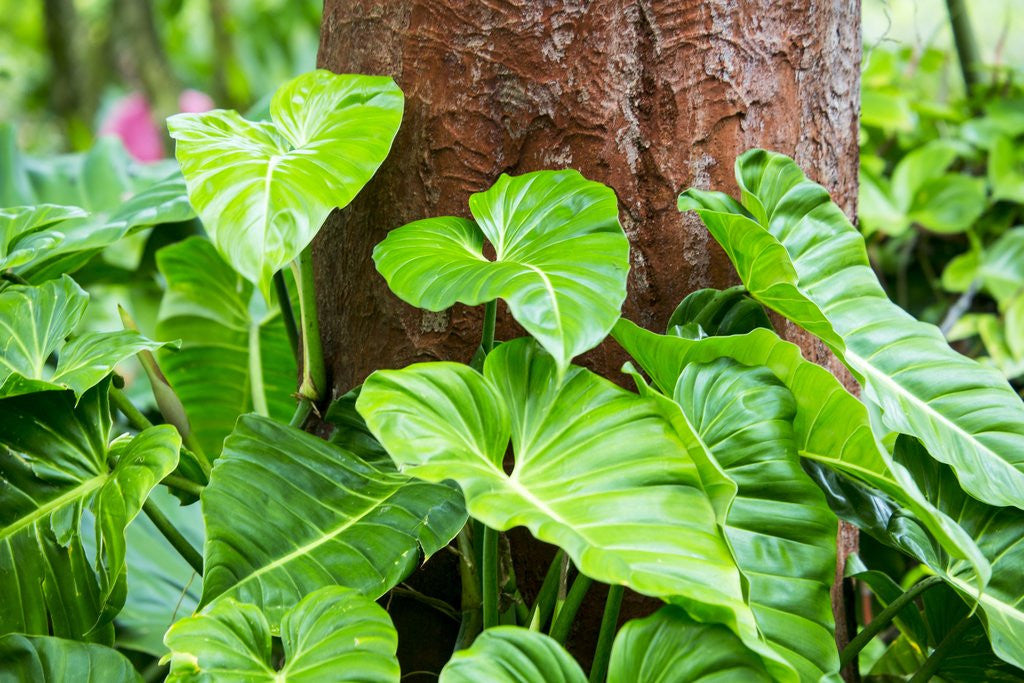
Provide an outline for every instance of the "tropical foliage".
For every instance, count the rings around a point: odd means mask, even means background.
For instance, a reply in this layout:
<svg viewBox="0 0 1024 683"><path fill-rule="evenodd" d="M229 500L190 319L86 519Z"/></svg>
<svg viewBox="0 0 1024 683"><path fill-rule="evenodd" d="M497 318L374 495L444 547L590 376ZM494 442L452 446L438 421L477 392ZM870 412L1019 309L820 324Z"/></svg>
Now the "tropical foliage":
<svg viewBox="0 0 1024 683"><path fill-rule="evenodd" d="M741 285L686 296L661 335L621 318L630 254L613 190L568 169L502 177L469 199L470 218L430 217L396 228L373 252L374 263L397 297L432 311L460 303L486 307L478 357L473 366L446 360L378 371L332 402L324 374L309 245L330 210L347 205L382 164L400 124L404 98L392 80L315 71L284 85L271 102L269 121L249 121L227 110L175 117L169 122L181 166L119 186L121 204L103 187L84 190L80 200L45 194L61 183L37 173L11 185L1 223L0 376L0 674L18 679L220 681L399 681L405 637L392 601L411 598L460 622L456 650L438 672L441 681L831 681L873 641L872 675L920 680L1015 680L1024 666L1024 404L999 371L955 352L933 325L915 319L891 302L871 269L865 240L825 192L784 155L753 149L735 161L739 198L690 188L679 196L679 209L695 211L735 265ZM939 145L927 147L876 191L887 203L877 221L895 237L919 228L951 232L978 216L965 208L980 187L949 172L956 157ZM840 518L915 566L918 580L905 586L854 556L847 570L885 607L840 653L831 602ZM118 295L98 273L121 258L122 267L150 283L121 330L104 330L90 306ZM862 386L860 398L772 330L768 309L821 339ZM518 584L506 533L516 527L559 549L536 596ZM594 653L570 653L565 642L593 584L608 584L605 610ZM463 602L456 606L407 584L434 555L450 556ZM621 376L606 379L572 361L610 336L633 358ZM625 591L643 594L662 606L617 628ZM1008 296L1005 249L983 261L988 291ZM499 298L529 336L505 341L493 338ZM923 167L940 189L923 190L909 169ZM927 199L928 193L962 197L952 209ZM124 245L134 239L137 263L124 267ZM85 153L78 165L110 152Z"/></svg>

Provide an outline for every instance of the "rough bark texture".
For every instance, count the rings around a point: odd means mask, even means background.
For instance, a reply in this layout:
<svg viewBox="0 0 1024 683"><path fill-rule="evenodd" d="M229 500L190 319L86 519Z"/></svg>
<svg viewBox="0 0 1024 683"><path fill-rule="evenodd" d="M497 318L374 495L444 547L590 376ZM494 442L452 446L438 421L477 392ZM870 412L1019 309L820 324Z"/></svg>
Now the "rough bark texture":
<svg viewBox="0 0 1024 683"><path fill-rule="evenodd" d="M856 199L860 44L858 0L796 0L770 3L759 0L326 0L318 64L336 72L391 74L406 93L406 113L391 156L376 177L351 206L332 217L316 242L317 279L325 352L335 392L344 392L376 369L435 359L469 360L479 340L480 311L458 306L441 314L419 311L398 301L374 269L370 251L390 229L421 217L468 214L468 194L487 188L503 172L514 174L545 168L571 167L614 188L619 198L621 222L633 245L626 317L659 331L682 296L699 287L733 285L737 278L724 254L694 215L681 216L674 207L678 191L689 186L734 191L733 159L747 148L759 146L790 154L852 215ZM625 355L610 342L587 355L583 362L606 376L616 377ZM838 366L821 345L784 324L780 329L814 360L838 371ZM499 316L498 338L520 335L503 309ZM845 616L840 615L840 639L845 640Z"/></svg>

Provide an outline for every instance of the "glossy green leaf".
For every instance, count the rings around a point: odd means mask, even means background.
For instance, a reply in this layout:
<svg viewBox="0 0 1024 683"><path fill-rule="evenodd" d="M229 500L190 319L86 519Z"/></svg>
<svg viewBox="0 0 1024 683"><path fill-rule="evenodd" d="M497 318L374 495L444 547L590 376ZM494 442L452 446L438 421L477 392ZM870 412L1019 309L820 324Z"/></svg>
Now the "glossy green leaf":
<svg viewBox="0 0 1024 683"><path fill-rule="evenodd" d="M382 469L394 469L394 464L387 452L374 436L357 410L356 403L362 386L348 392L331 402L324 416L325 421L334 426L334 430L329 437L329 441L356 455L366 462Z"/></svg>
<svg viewBox="0 0 1024 683"><path fill-rule="evenodd" d="M260 605L275 628L284 611L317 588L331 583L353 588L372 598L380 597L414 570L422 560L447 545L467 519L458 492L453 486L416 481L396 472L377 469L345 450L312 435L259 416L244 415L227 441L201 497L207 534L202 605L227 596ZM259 515L253 515L253 504L259 505Z"/></svg>
<svg viewBox="0 0 1024 683"><path fill-rule="evenodd" d="M1024 432L1012 426L1024 423L1024 404L999 373L951 350L936 327L915 320L887 298L869 265L863 240L822 187L810 181L789 157L754 149L737 159L737 176L743 199L743 206L719 194L689 190L680 197L680 210L695 208L716 239L722 244L753 297L821 338L864 384L866 397L880 405L887 428L915 435L924 440L932 456L953 466L967 491L993 504L1024 506Z"/></svg>
<svg viewBox="0 0 1024 683"><path fill-rule="evenodd" d="M503 175L490 189L470 196L469 205L476 222L451 216L421 220L394 230L374 250L374 261L394 293L407 303L436 312L460 302L471 306L500 298L505 300L513 317L554 357L563 373L573 357L601 343L615 322L626 293L629 245L619 223L614 191L571 170L535 172L513 177ZM484 253L485 237L494 250L493 258Z"/></svg>
<svg viewBox="0 0 1024 683"><path fill-rule="evenodd" d="M85 393L76 405L72 392L45 392L0 400L0 474L6 483L0 505L0 574L5 577L0 604L0 632L18 632L76 638L106 639L105 631L94 631L111 620L124 602L125 531L153 487L176 467L180 438L170 426L151 427L133 438L122 438L107 446L111 424L105 381ZM90 564L82 547L79 530L83 508L90 509L95 520L96 565Z"/></svg>
<svg viewBox="0 0 1024 683"><path fill-rule="evenodd" d="M835 572L837 523L820 490L801 468L792 422L797 410L792 394L768 368L745 366L725 357L706 363L690 363L682 370L672 395L705 445L739 489L728 514L725 529L737 563L749 581L748 598L759 627L773 647L800 673L801 680L816 681L839 672L830 594Z"/></svg>
<svg viewBox="0 0 1024 683"><path fill-rule="evenodd" d="M28 636L20 634L0 635L0 680L4 683L38 683L62 681L80 683L141 683L142 679L129 660L115 649L92 643L85 643L48 636Z"/></svg>
<svg viewBox="0 0 1024 683"><path fill-rule="evenodd" d="M678 682L723 683L730 681L742 681L752 683L768 682L773 680L755 653L751 652L732 632L722 626L696 622L683 610L675 606L666 606L646 618L632 620L623 625L615 639L609 665L608 683L673 683Z"/></svg>
<svg viewBox="0 0 1024 683"><path fill-rule="evenodd" d="M539 632L516 626L498 626L486 630L479 635L470 647L456 652L445 666L440 674L439 683L543 683L585 683L587 679L579 665L567 651L554 639Z"/></svg>
<svg viewBox="0 0 1024 683"><path fill-rule="evenodd" d="M876 441L866 407L846 390L826 369L804 359L798 347L781 339L769 330L757 329L745 335L709 338L697 341L656 334L642 329L627 320L620 320L612 334L664 393L672 395L684 368L691 363L705 363L720 358L731 358L748 366L765 366L789 389L796 402L796 412L793 421L797 450L800 456L849 475L880 490L913 513L951 556L965 559L973 566L981 585L988 579L989 565L969 535L954 521L931 503L906 468L892 459L887 450Z"/></svg>
<svg viewBox="0 0 1024 683"><path fill-rule="evenodd" d="M84 211L76 207L69 207L50 204L40 205L0 209L0 270L12 269L29 263L40 254L53 250L63 241L64 235L52 228L66 220L86 215Z"/></svg>
<svg viewBox="0 0 1024 683"><path fill-rule="evenodd" d="M686 426L679 409L662 397L636 395L574 365L559 384L555 360L527 338L501 344L487 356L483 376L467 366L451 363L416 364L398 371L376 371L364 384L356 407L403 472L432 481L454 479L462 488L470 515L498 531L524 525L540 540L563 547L583 573L602 582L627 586L641 593L677 601L698 619L726 624L767 660L781 679L796 676L761 639L744 596L740 575L718 521L736 488L724 475L701 464L707 452ZM510 475L502 468L510 439L516 460ZM726 492L723 506L716 509L714 490ZM676 421L659 398L675 410Z"/></svg>
<svg viewBox="0 0 1024 683"><path fill-rule="evenodd" d="M142 350L159 348L162 344L147 339L136 332L124 331L107 333L89 332L77 336L69 342L64 342L85 314L89 296L69 277L65 276L58 280L47 281L38 287L15 285L0 291L0 365L0 397L54 389L71 389L78 395L96 384L112 371L115 365ZM50 355L56 352L59 357L55 366L49 363Z"/></svg>
<svg viewBox="0 0 1024 683"><path fill-rule="evenodd" d="M703 336L725 336L744 333L759 327L772 329L771 323L761 305L746 296L740 288L731 288L727 290L719 290L712 288L705 288L693 292L685 297L672 314L667 325L668 333L689 338L699 338Z"/></svg>
<svg viewBox="0 0 1024 683"><path fill-rule="evenodd" d="M218 110L197 114L178 114L167 119L171 137L176 140L176 155L186 179L188 194L215 246L236 271L258 286L269 301L272 275L295 258L311 241L333 208L346 206L369 180L387 156L403 115L403 95L392 79L385 77L334 74L325 70L317 70L295 78L277 89L270 106L272 122L250 122L234 111Z"/></svg>
<svg viewBox="0 0 1024 683"><path fill-rule="evenodd" d="M296 362L288 341L279 307L268 308L260 295L254 294L253 286L235 273L206 238L194 237L161 249L157 254L157 265L167 284L160 306L156 331L160 338L181 340L181 349L166 349L158 355L161 368L184 405L193 432L206 452L216 457L239 415L252 411L286 422L294 410L297 381Z"/></svg>
<svg viewBox="0 0 1024 683"><path fill-rule="evenodd" d="M323 681L348 681L364 683L397 683L400 671L396 657L397 636L387 613L378 605L352 590L331 585L313 592L283 615L280 628L284 654L284 665L277 669L272 657L271 629L267 619L257 607L230 599L221 601L196 615L179 621L166 633L165 640L171 652L164 660L171 662L168 683L217 681L221 683L319 683Z"/></svg>

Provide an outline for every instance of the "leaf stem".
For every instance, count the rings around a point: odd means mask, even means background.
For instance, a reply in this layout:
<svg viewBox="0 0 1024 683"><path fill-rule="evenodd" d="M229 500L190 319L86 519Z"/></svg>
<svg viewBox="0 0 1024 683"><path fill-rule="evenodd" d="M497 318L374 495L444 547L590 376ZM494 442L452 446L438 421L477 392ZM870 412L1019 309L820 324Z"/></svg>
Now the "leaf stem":
<svg viewBox="0 0 1024 683"><path fill-rule="evenodd" d="M297 363L302 359L299 343L299 336L289 294L286 283L283 270L275 273L273 280L286 333L291 348Z"/></svg>
<svg viewBox="0 0 1024 683"><path fill-rule="evenodd" d="M482 330L481 347L486 355L493 349L495 332L497 308L497 299L489 301L485 305L484 317Z"/></svg>
<svg viewBox="0 0 1024 683"><path fill-rule="evenodd" d="M483 628L486 629L498 625L499 619L497 602L499 589L498 580L498 532L485 525L482 540L483 547L482 570L481 574L482 580Z"/></svg>
<svg viewBox="0 0 1024 683"><path fill-rule="evenodd" d="M559 611L551 628L549 635L560 644L564 644L579 608L586 594L593 582L591 578L579 572L566 597L564 604Z"/></svg>
<svg viewBox="0 0 1024 683"><path fill-rule="evenodd" d="M300 394L314 402L319 401L326 386L326 372L323 357L316 302L311 244L301 252L298 259L292 264L299 295L301 327L302 355L302 378L299 390Z"/></svg>
<svg viewBox="0 0 1024 683"><path fill-rule="evenodd" d="M620 585L610 585L608 591L593 662L588 681L592 683L599 683L605 680L620 610L625 588Z"/></svg>
<svg viewBox="0 0 1024 683"><path fill-rule="evenodd" d="M560 549L555 555L548 569L537 596L532 607L528 623L530 629L540 631L545 625L553 610L557 594L562 563L566 553Z"/></svg>
<svg viewBox="0 0 1024 683"><path fill-rule="evenodd" d="M112 386L109 388L109 397L111 401L115 406L125 417L131 426L141 431L154 425L142 412L138 410L123 391Z"/></svg>
<svg viewBox="0 0 1024 683"><path fill-rule="evenodd" d="M203 557L159 509L152 501L147 499L143 505L143 510L156 527L171 545L201 577L203 573Z"/></svg>
<svg viewBox="0 0 1024 683"><path fill-rule="evenodd" d="M962 76L964 81L966 94L968 99L977 94L980 60L977 46L964 0L946 0L950 23Z"/></svg>
<svg viewBox="0 0 1024 683"><path fill-rule="evenodd" d="M842 651L840 655L840 663L842 668L856 659L860 651L877 635L886 628L896 615L919 595L931 587L942 582L942 578L938 576L930 576L917 583L893 601L857 634Z"/></svg>
<svg viewBox="0 0 1024 683"><path fill-rule="evenodd" d="M5 280L14 284L29 286L31 284L24 278L17 274L12 270L9 269L0 273L0 277Z"/></svg>
<svg viewBox="0 0 1024 683"><path fill-rule="evenodd" d="M470 524L466 523L457 536L458 552L460 558L459 569L461 584L461 623L455 646L456 651L468 647L480 631L482 627L480 585L477 571L476 552L470 537Z"/></svg>
<svg viewBox="0 0 1024 683"><path fill-rule="evenodd" d="M170 488L176 489L181 492L190 494L198 497L202 492L205 487L184 477L178 475L170 474L165 477L161 483Z"/></svg>
<svg viewBox="0 0 1024 683"><path fill-rule="evenodd" d="M911 679L909 683L926 683L930 681L942 662L952 649L960 644L960 636L970 623L971 615L969 614L959 621L947 634L918 671Z"/></svg>
<svg viewBox="0 0 1024 683"><path fill-rule="evenodd" d="M312 403L309 399L301 398L293 415L289 422L289 426L301 429L310 413L312 410Z"/></svg>

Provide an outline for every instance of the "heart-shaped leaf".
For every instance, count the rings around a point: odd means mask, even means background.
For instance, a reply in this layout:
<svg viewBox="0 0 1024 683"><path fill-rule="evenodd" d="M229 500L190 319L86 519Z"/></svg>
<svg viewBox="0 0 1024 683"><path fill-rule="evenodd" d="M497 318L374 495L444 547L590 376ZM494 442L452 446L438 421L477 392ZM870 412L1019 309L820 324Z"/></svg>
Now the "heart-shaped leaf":
<svg viewBox="0 0 1024 683"><path fill-rule="evenodd" d="M68 343L64 342L84 316L89 296L67 275L58 280L50 280L37 287L14 285L0 291L0 352L0 397L56 389L72 389L78 396L108 375L116 364L143 350L152 350L163 346L131 330L107 333L89 332L79 335ZM55 367L49 364L49 356L56 351L59 356Z"/></svg>
<svg viewBox="0 0 1024 683"><path fill-rule="evenodd" d="M202 605L227 596L260 605L275 628L286 610L315 589L331 583L353 588L375 599L396 585L424 559L445 546L465 524L465 514L458 491L450 485L423 482L395 472L379 470L342 449L312 435L259 416L244 415L226 441L201 498L207 534ZM251 514L256 505L260 514Z"/></svg>
<svg viewBox="0 0 1024 683"><path fill-rule="evenodd" d="M332 209L346 206L374 174L387 155L402 118L403 94L391 78L354 75L337 75L320 69L293 79L279 88L270 105L271 122L250 122L233 111L215 110L199 114L178 114L167 119L171 137L177 140L176 154L188 187L188 196L216 247L236 271L258 286L269 302L272 275L294 259L311 241Z"/></svg>
<svg viewBox="0 0 1024 683"><path fill-rule="evenodd" d="M623 625L615 639L609 664L608 683L636 683L642 681L678 681L733 680L754 683L767 683L773 680L756 654L748 649L731 631L719 625L697 623L683 610L675 606L666 606L646 618L632 620Z"/></svg>
<svg viewBox="0 0 1024 683"><path fill-rule="evenodd" d="M107 443L111 422L107 397L108 384L106 380L84 394L76 405L72 392L50 392L0 399L0 474L6 483L0 510L0 573L7 578L0 603L0 630L46 635L51 632L60 637L81 638L112 619L124 602L125 528L135 518L152 488L176 467L180 440L174 428L166 425L151 427L133 438ZM93 512L98 559L95 568L86 560L79 533L82 511L87 507Z"/></svg>
<svg viewBox="0 0 1024 683"><path fill-rule="evenodd" d="M0 637L0 680L13 682L82 681L101 681L113 683L141 683L142 678L128 659L116 650L101 645L45 636L28 636L20 634L8 634Z"/></svg>
<svg viewBox="0 0 1024 683"><path fill-rule="evenodd" d="M206 238L194 237L161 249L157 254L157 265L167 284L160 307L156 331L160 338L181 340L180 350L166 349L159 354L160 366L184 405L192 429L204 451L216 456L240 414L252 411L286 422L295 408L294 394L297 381L295 358L289 345L279 307L268 308L250 284L235 273Z"/></svg>
<svg viewBox="0 0 1024 683"><path fill-rule="evenodd" d="M740 286L724 290L706 288L695 291L685 297L672 314L667 325L668 333L688 338L700 338L704 336L726 336L748 332L759 327L773 329L770 321L762 306L745 295Z"/></svg>
<svg viewBox="0 0 1024 683"><path fill-rule="evenodd" d="M505 299L514 318L555 358L562 373L573 357L600 344L616 321L626 294L629 244L620 224L614 191L571 170L536 172L514 177L503 175L489 190L470 196L470 208L476 221L448 216L417 221L394 230L374 250L374 261L394 293L410 304L433 311L443 310L458 302L473 306L499 298ZM494 249L493 260L484 254L484 237Z"/></svg>
<svg viewBox="0 0 1024 683"><path fill-rule="evenodd" d="M163 659L170 662L169 683L196 683L213 680L226 683L318 683L322 681L356 681L368 683L397 683L400 671L396 657L397 635L387 613L374 602L352 590L336 586L329 586L313 592L284 614L280 628L285 660L278 670L272 658L272 631L266 617L256 606L229 599L221 601L196 615L177 622L166 634L165 641L172 652Z"/></svg>
<svg viewBox="0 0 1024 683"><path fill-rule="evenodd" d="M657 396L636 395L574 365L560 384L555 360L527 338L504 343L487 355L483 376L467 366L451 363L421 363L396 371L377 371L365 382L356 407L403 472L434 482L452 478L462 486L469 514L494 529L505 530L523 524L540 540L562 546L583 573L602 582L624 585L645 594L678 601L700 620L727 624L752 649L757 650L780 679L795 678L795 673L762 641L744 597L741 577L718 521L731 496L718 508L710 490L735 492L735 487L720 471L701 464L707 453L686 426L678 407L668 402L679 418L675 422ZM502 467L510 439L516 460L510 475Z"/></svg>
<svg viewBox="0 0 1024 683"><path fill-rule="evenodd" d="M695 209L731 258L752 297L820 337L865 385L865 396L880 405L887 428L921 437L932 456L952 466L967 492L992 504L1024 507L1024 432L1013 426L1024 424L1024 404L996 370L987 368L953 351L936 327L915 320L887 298L870 267L862 238L821 186L810 181L789 157L761 150L751 150L736 161L743 206L719 194L689 190L680 196L680 210Z"/></svg>
<svg viewBox="0 0 1024 683"><path fill-rule="evenodd" d="M579 665L567 651L554 639L539 632L516 626L498 626L486 630L477 637L471 647L456 652L445 666L440 674L439 683L543 683L584 683L587 679Z"/></svg>

